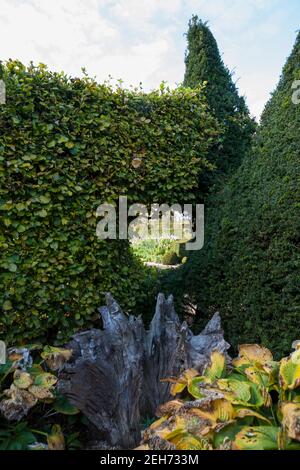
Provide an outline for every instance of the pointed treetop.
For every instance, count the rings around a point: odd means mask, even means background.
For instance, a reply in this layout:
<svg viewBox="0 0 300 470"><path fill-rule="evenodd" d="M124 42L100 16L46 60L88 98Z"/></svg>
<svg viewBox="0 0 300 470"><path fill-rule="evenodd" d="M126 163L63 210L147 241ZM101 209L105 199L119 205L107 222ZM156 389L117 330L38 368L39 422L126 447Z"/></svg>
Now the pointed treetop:
<svg viewBox="0 0 300 470"><path fill-rule="evenodd" d="M217 116L222 119L229 114L233 114L237 111L246 111L246 106L243 98L239 96L237 89L232 79L232 75L228 69L224 64L216 41L208 26L207 22L203 22L198 16L193 16L189 23L189 27L187 37L188 45L185 60L186 68L184 80L184 86L194 88L203 82L207 82L207 97L209 105L213 108Z"/></svg>

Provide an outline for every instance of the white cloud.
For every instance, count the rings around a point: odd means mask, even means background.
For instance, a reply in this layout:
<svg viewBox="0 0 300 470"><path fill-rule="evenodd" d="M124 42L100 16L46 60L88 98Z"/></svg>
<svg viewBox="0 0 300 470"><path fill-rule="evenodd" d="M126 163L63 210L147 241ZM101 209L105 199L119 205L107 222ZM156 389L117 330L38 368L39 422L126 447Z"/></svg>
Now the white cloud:
<svg viewBox="0 0 300 470"><path fill-rule="evenodd" d="M241 77L239 83L242 93L247 94L252 111L259 114L271 88L273 89L279 75L283 60L290 46L289 38L281 45L278 38L282 39L282 24L288 13L287 3L279 0L215 0L211 1L205 0L0 0L0 31L1 61L9 58L18 59L25 63L32 61L45 63L53 70L63 70L72 75L80 75L81 67L85 67L90 75L96 75L100 82L110 75L117 79L122 78L126 85L136 85L143 81L145 89L156 88L163 79L173 84L183 80L185 40L182 34L186 31L188 19L195 13L205 20L209 19L209 23L224 55L224 61L231 69L237 66L237 77ZM273 48L275 38L277 47ZM277 4L282 6L276 10Z"/></svg>

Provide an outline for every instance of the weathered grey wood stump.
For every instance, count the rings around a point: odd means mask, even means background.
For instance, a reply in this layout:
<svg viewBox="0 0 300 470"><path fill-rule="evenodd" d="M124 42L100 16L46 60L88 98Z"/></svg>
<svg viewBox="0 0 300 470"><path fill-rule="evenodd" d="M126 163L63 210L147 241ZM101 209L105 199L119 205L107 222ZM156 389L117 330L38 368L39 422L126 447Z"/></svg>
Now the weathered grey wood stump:
<svg viewBox="0 0 300 470"><path fill-rule="evenodd" d="M179 375L184 369L192 367L201 371L208 362L212 350L226 352L230 345L224 340L220 317L217 312L200 335L194 336L185 322L181 323L175 311L172 295L167 300L162 293L158 295L156 310L148 331L145 330L142 319L125 315L111 295L107 293L106 298L107 305L99 309L103 323L103 330L94 329L76 334L67 346L73 350L72 360L63 370L60 375L59 388L74 405L78 407L94 426L97 431L96 440L104 442L110 447L131 448L139 443L141 436L140 422L143 416L154 416L157 407L170 399L169 384L160 381L166 378Z"/></svg>

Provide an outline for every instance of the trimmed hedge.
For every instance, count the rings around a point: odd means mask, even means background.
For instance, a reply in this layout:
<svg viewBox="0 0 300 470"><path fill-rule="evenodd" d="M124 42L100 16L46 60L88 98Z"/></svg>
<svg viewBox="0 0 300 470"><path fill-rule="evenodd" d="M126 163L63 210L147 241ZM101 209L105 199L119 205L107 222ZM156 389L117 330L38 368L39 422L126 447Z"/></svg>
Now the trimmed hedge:
<svg viewBox="0 0 300 470"><path fill-rule="evenodd" d="M147 293L143 285L149 281L149 276L132 254L126 241L99 241L96 237L96 223L95 210L100 203L118 201L119 195L127 195L130 202L150 203L159 202L174 203L193 202L200 174L211 171L212 167L206 158L209 147L219 136L217 121L208 113L204 94L200 88L194 91L161 89L146 95L140 91L128 91L108 85L100 85L87 77L80 79L48 71L44 65L25 67L19 62L11 61L1 68L2 78L6 81L7 104L0 106L0 289L0 334L10 342L25 342L36 338L64 340L77 329L89 327L97 317L97 308L103 301L103 292L109 289L129 312ZM139 168L134 168L133 159L141 163Z"/></svg>
<svg viewBox="0 0 300 470"><path fill-rule="evenodd" d="M300 244L300 105L292 104L293 82L300 79L300 33L293 51L286 65L278 86L264 112L254 148L225 188L212 199L207 212L206 241L204 251L194 254L180 272L173 273L167 282L168 287L182 297L187 292L197 302L201 324L205 324L213 310L220 309L228 340L235 346L240 343L263 343L274 350L278 357L287 353L293 340L300 338Z"/></svg>

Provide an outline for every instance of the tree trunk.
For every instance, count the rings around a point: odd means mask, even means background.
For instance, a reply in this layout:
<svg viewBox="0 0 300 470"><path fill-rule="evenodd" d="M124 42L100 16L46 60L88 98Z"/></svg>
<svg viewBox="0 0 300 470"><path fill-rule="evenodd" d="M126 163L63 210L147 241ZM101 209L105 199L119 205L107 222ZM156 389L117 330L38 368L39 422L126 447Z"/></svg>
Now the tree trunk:
<svg viewBox="0 0 300 470"><path fill-rule="evenodd" d="M197 336L193 335L185 322L181 323L175 311L172 295L166 300L163 294L159 294L155 313L148 332L145 330L141 317L126 316L111 295L106 295L107 306L99 309L103 322L103 330L94 329L76 334L67 346L73 350L72 360L61 372L59 386L60 390L89 420L97 430L96 440L101 441L108 447L133 448L138 444L141 438L141 417L154 416L157 407L170 399L169 384L160 381L171 376L177 376L187 368L193 367L201 372L209 360L210 354L214 349L225 353L229 347L223 337L220 316L216 313L203 332Z"/></svg>

